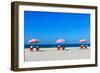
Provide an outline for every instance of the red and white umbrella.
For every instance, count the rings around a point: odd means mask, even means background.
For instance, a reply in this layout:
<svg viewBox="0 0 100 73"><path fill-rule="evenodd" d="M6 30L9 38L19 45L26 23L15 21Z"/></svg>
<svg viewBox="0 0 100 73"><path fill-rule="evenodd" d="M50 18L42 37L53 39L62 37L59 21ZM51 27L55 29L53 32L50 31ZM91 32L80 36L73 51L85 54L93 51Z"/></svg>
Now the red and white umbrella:
<svg viewBox="0 0 100 73"><path fill-rule="evenodd" d="M84 39L83 39L79 41L82 43L84 43L88 41Z"/></svg>
<svg viewBox="0 0 100 73"><path fill-rule="evenodd" d="M38 43L40 41L37 39L32 39L27 42L29 43Z"/></svg>
<svg viewBox="0 0 100 73"><path fill-rule="evenodd" d="M62 43L66 41L63 39L59 39L55 42L58 43Z"/></svg>

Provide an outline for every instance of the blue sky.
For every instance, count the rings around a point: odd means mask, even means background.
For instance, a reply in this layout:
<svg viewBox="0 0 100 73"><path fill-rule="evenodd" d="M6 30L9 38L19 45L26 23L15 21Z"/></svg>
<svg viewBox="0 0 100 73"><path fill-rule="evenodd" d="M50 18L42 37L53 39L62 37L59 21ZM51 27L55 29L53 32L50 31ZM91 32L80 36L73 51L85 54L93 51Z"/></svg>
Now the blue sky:
<svg viewBox="0 0 100 73"><path fill-rule="evenodd" d="M81 39L85 39L88 40L88 44L90 41L90 14L73 13L68 13L52 12L47 12L31 11L24 11L24 40L26 45L29 42L27 41L33 38L39 39L41 44L54 44L57 39L63 39L67 40L65 42L66 44L73 43L79 43L80 38Z"/></svg>

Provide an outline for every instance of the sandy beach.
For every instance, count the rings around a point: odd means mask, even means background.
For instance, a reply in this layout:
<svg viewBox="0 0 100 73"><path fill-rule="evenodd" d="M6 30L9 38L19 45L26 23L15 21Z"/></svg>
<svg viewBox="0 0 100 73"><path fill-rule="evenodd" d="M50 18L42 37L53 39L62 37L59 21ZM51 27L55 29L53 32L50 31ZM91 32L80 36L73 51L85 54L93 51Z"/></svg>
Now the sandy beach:
<svg viewBox="0 0 100 73"><path fill-rule="evenodd" d="M58 51L57 48L40 48L40 50L39 51L29 52L31 51L27 48L25 48L25 62L39 61L44 61L57 60L67 60L80 59L86 59L90 58L90 48L85 49L75 48L65 48L65 50L62 50Z"/></svg>

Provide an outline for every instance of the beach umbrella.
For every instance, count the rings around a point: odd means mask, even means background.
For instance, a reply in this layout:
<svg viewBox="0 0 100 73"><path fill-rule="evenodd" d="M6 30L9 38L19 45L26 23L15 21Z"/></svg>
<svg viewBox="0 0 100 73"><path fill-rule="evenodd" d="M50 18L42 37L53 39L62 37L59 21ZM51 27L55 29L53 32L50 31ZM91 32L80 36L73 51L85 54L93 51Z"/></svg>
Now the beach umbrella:
<svg viewBox="0 0 100 73"><path fill-rule="evenodd" d="M29 43L36 43L41 42L37 39L32 39L27 42Z"/></svg>
<svg viewBox="0 0 100 73"><path fill-rule="evenodd" d="M84 43L88 41L84 39L83 39L79 41L82 43Z"/></svg>
<svg viewBox="0 0 100 73"><path fill-rule="evenodd" d="M59 39L55 42L58 43L62 43L66 41L63 39Z"/></svg>

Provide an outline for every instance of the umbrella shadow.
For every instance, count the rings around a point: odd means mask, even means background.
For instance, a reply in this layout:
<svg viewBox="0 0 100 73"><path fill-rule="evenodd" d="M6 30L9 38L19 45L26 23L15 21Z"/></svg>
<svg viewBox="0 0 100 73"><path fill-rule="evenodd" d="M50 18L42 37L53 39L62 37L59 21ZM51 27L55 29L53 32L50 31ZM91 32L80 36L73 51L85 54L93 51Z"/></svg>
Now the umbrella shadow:
<svg viewBox="0 0 100 73"><path fill-rule="evenodd" d="M37 50L39 51L35 51L38 52L45 52L47 50Z"/></svg>
<svg viewBox="0 0 100 73"><path fill-rule="evenodd" d="M82 50L91 49L89 48L79 48Z"/></svg>
<svg viewBox="0 0 100 73"><path fill-rule="evenodd" d="M65 51L69 51L71 49L65 49Z"/></svg>

